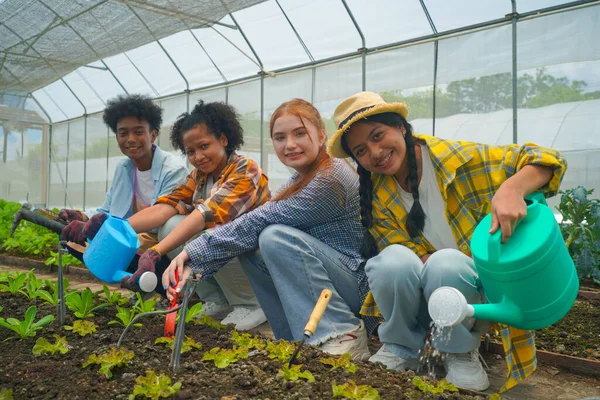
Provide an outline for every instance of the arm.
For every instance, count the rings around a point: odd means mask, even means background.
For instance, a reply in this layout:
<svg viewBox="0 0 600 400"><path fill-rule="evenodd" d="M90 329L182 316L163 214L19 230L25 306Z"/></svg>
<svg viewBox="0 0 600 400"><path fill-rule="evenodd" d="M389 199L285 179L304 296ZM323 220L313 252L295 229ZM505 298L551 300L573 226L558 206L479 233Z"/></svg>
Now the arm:
<svg viewBox="0 0 600 400"><path fill-rule="evenodd" d="M195 210L180 223L161 241L153 248L160 254L163 255L178 247L181 244L186 242L198 233L205 229L204 217L200 211Z"/></svg>
<svg viewBox="0 0 600 400"><path fill-rule="evenodd" d="M169 204L157 204L141 211L128 218L128 220L136 233L148 232L164 224L168 219L177 214L177 210Z"/></svg>

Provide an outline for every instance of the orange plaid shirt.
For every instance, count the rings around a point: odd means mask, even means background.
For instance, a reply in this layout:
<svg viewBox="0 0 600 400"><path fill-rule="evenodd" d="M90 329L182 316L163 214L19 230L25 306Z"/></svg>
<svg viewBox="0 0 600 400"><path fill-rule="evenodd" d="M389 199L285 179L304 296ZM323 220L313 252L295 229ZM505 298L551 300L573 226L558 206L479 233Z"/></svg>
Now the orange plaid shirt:
<svg viewBox="0 0 600 400"><path fill-rule="evenodd" d="M254 209L268 201L271 196L267 177L255 161L233 152L229 157L226 165L219 176L210 188L204 188L207 182L207 174L194 170L189 174L185 183L178 186L169 194L158 198L156 204L168 204L175 208L179 214L184 215L190 214L195 209L201 212L204 217L206 229L227 223L244 213ZM203 192L207 193L206 198L201 197Z"/></svg>

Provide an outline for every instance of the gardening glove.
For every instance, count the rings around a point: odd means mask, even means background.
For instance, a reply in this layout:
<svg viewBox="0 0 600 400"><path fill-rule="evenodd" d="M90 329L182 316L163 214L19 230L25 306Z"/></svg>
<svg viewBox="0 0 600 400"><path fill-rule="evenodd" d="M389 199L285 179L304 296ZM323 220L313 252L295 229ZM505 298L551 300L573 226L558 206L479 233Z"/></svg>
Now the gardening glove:
<svg viewBox="0 0 600 400"><path fill-rule="evenodd" d="M86 238L93 239L104 222L107 218L107 213L99 213L94 215L85 223L85 227L83 229L83 233Z"/></svg>
<svg viewBox="0 0 600 400"><path fill-rule="evenodd" d="M74 221L81 221L86 222L89 218L79 210L65 209L61 209L59 213L60 218L64 220L69 222Z"/></svg>
<svg viewBox="0 0 600 400"><path fill-rule="evenodd" d="M140 288L137 282L143 273L148 272L155 272L155 266L160 260L162 256L156 249L156 246L154 246L143 253L138 262L138 267L136 271L133 275L129 277L125 277L120 281L121 287L126 288L133 291L140 291Z"/></svg>
<svg viewBox="0 0 600 400"><path fill-rule="evenodd" d="M76 243L85 246L86 242L85 236L83 231L86 225L85 222L75 220L71 222L62 230L60 238L63 241L68 241Z"/></svg>

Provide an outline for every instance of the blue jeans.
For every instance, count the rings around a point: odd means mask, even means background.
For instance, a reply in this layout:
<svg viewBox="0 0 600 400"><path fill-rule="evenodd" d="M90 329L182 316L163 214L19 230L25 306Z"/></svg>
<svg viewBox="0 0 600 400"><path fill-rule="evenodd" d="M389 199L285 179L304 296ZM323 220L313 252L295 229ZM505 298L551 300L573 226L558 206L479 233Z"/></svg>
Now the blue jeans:
<svg viewBox="0 0 600 400"><path fill-rule="evenodd" d="M390 245L378 255L367 262L365 270L373 296L385 321L380 326L378 331L380 340L393 353L405 359L416 358L423 347L428 329L431 323L427 308L427 302L434 290L442 286L449 286L458 289L466 297L468 304L478 304L484 301L483 291L472 259L457 250L451 249L440 250L431 255L425 265L414 252L402 245ZM448 340L446 334L432 337L432 346L442 351L450 353L466 353L479 347L480 338L491 326L490 322L469 318L452 328Z"/></svg>
<svg viewBox="0 0 600 400"><path fill-rule="evenodd" d="M269 225L259 236L259 251L245 254L239 258L253 289L277 339L298 340L303 338L304 327L323 289L328 288L333 292L330 302L313 336L305 342L316 345L354 330L360 325L359 311L361 307L356 273L347 268L340 260L340 253L303 231L284 225Z"/></svg>

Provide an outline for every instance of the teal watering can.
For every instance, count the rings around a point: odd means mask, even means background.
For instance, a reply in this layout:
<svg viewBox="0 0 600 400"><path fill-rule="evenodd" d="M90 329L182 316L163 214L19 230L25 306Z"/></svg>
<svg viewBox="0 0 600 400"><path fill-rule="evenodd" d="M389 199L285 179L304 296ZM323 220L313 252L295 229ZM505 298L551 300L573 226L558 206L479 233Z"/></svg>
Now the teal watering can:
<svg viewBox="0 0 600 400"><path fill-rule="evenodd" d="M501 243L501 229L489 235L492 217L490 213L477 226L471 239L471 251L488 303L469 305L461 292L454 288L441 287L434 291L429 300L428 307L431 318L439 326L455 326L467 317L503 323L513 327L525 330L542 329L559 321L571 308L576 298L579 287L579 281L573 260L570 256L552 211L547 205L544 196L540 193L534 193L526 198L527 206L527 215L519 223L511 236L505 243Z"/></svg>
<svg viewBox="0 0 600 400"><path fill-rule="evenodd" d="M132 276L126 270L133 259L140 245L140 243L137 235L127 220L107 214L107 218L98 231L93 240L89 241L89 244L83 256L84 262L87 268L99 279L108 283L118 283L122 278ZM151 272L146 272L138 279L138 284L143 291L150 292L155 289L157 282L157 278L155 274Z"/></svg>

